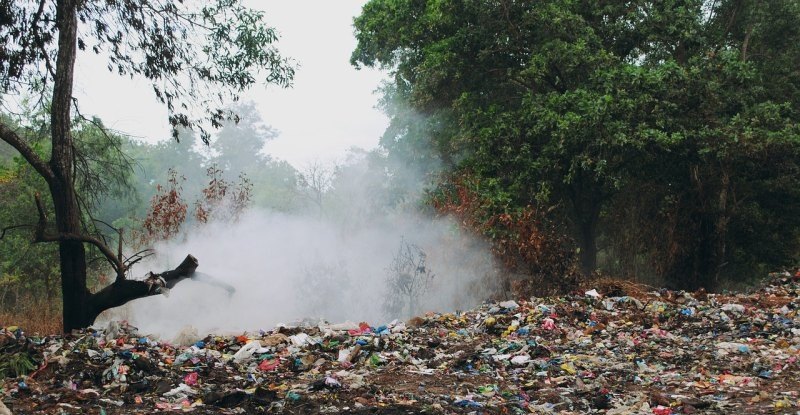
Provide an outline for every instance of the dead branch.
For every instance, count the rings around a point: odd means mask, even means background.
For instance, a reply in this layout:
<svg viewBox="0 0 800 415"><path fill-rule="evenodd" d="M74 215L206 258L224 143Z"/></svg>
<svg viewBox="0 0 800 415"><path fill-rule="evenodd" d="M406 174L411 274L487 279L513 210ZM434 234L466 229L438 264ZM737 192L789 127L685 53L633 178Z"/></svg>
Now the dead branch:
<svg viewBox="0 0 800 415"><path fill-rule="evenodd" d="M152 250L148 249L140 252L129 257L125 259L124 263L127 269L131 269L133 265L148 257L149 257L155 254Z"/></svg>
<svg viewBox="0 0 800 415"><path fill-rule="evenodd" d="M194 274L199 262L193 255L188 255L175 269L158 274L149 273L147 278L143 280L132 280L128 279L118 280L92 295L90 300L93 314L91 322L104 310L123 305L130 301L140 298L161 294L167 291L181 281L190 277Z"/></svg>

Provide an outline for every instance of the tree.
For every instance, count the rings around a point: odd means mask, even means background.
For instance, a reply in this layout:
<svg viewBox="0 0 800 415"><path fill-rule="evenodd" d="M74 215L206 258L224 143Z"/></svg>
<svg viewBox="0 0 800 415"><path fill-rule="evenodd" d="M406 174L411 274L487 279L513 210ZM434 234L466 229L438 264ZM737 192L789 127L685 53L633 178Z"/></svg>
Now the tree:
<svg viewBox="0 0 800 415"><path fill-rule="evenodd" d="M187 217L188 205L184 200L181 194L182 190L182 183L186 180L171 167L168 171L168 179L166 185L156 184L157 193L152 197L147 214L142 224L141 246L148 246L157 241L169 240L178 234Z"/></svg>
<svg viewBox="0 0 800 415"><path fill-rule="evenodd" d="M400 316L413 316L418 313L420 300L426 295L435 275L427 265L427 254L416 245L401 239L400 246L391 263L387 269L385 279L389 290L385 294L382 308L388 318L396 318Z"/></svg>
<svg viewBox="0 0 800 415"><path fill-rule="evenodd" d="M48 192L47 184L23 158L17 155L10 161L0 160L0 175L0 198L3 202L0 211L0 224L11 226L1 226L0 243L0 278L16 281L6 287L16 292L23 287L22 304L5 303L4 306L13 306L14 311L24 310L23 303L34 304L60 313L61 307L53 301L58 293L59 273L57 262L57 247L49 244L39 245L32 243L30 229L35 229L38 218L36 210L30 209L31 195ZM101 121L94 120L76 120L73 131L76 138L76 170L82 174L76 175L76 192L84 214L81 220L88 232L102 238L97 228L107 226L94 214L101 201L113 198L126 198L129 193L128 185L131 172L126 156L118 151L123 141L122 137L104 130ZM26 135L26 140L40 157L49 152L50 146L47 136L48 126L46 118L23 107L21 125L8 117L4 120ZM93 271L98 270L98 251L90 246L87 259ZM43 210L50 216L53 211L52 203L44 203ZM94 280L90 279L89 286L96 285Z"/></svg>
<svg viewBox="0 0 800 415"><path fill-rule="evenodd" d="M350 61L355 65L380 66L391 70L393 77L385 103L401 103L391 107L392 122L382 143L390 152L410 154L412 160L438 159L447 170L471 175L484 183L495 214L517 211L531 204L557 214L555 219L575 238L582 272L588 275L599 267L599 252L605 264L618 262L613 243L648 228L635 247L659 275L684 288L713 287L723 275L734 276L732 266L746 251L752 262L784 266L797 255L800 226L793 208L798 182L798 77L796 64L800 50L800 6L795 2L677 0L673 1L593 2L558 0L537 1L371 0L355 20L357 44ZM623 205L645 223L617 220ZM767 229L774 229L779 221L786 243L780 245ZM766 250L772 253L758 261L750 253ZM754 272L747 265L735 273ZM652 193L637 201L643 189Z"/></svg>
<svg viewBox="0 0 800 415"><path fill-rule="evenodd" d="M205 176L207 159L197 150L202 147L202 142L194 131L181 130L179 134L179 142L171 139L160 141L154 144L129 140L124 147L124 152L131 157L135 164L134 172L135 178L134 189L141 203L137 203L135 212L126 212L133 217L143 217L148 206L148 202L157 192L158 184L169 183L170 169L178 172L188 180L182 185L187 194L197 194L203 186L201 178Z"/></svg>
<svg viewBox="0 0 800 415"><path fill-rule="evenodd" d="M15 148L46 182L52 199L55 215L55 229L50 229L42 203L38 202L40 216L35 239L42 242L58 242L59 248L63 309L63 329L67 331L89 325L102 310L142 296L159 293L153 281L133 281L125 277L131 263L99 239L86 233L81 219L82 212L76 191L76 142L73 133L73 119L78 113L72 94L75 61L79 50L88 50L107 56L109 70L125 76L137 76L151 81L157 100L166 105L175 138L179 127L199 129L202 140L208 142L208 127L218 127L231 115L223 109L225 100L236 100L239 94L260 80L287 86L294 75L291 63L281 57L273 45L277 38L275 31L264 25L262 13L246 8L237 0L217 0L195 9L179 1L159 0L136 2L57 0L41 0L26 2L4 2L0 7L0 40L0 85L4 94L52 90L52 97L38 101L49 104L50 159L40 157L14 127L5 122L0 123L0 138ZM86 284L86 254L84 244L94 245L102 252L117 274L114 283L97 293L90 293ZM176 271L192 273L197 261L188 258Z"/></svg>
<svg viewBox="0 0 800 415"><path fill-rule="evenodd" d="M244 173L240 173L238 182L232 184L223 178L223 171L217 168L216 163L207 168L208 184L202 190L200 197L195 203L195 208L193 213L194 219L201 223L207 223L211 221L238 221L251 202L253 185Z"/></svg>
<svg viewBox="0 0 800 415"><path fill-rule="evenodd" d="M608 151L618 145L616 138L625 135L626 124L600 125L625 110L604 91L595 87L609 82L608 76L622 64L622 59L608 52L604 40L593 30L582 5L563 1L538 2L372 1L356 21L358 44L351 60L354 64L381 65L393 69L396 83L390 90L427 120L430 146L444 164L470 168L481 176L498 180L512 196L514 206L524 206L538 202L561 204L581 250L582 269L590 273L596 262L596 229L601 208L615 181ZM412 126L404 128L393 127L402 134L419 129ZM587 110L595 112L585 117L577 115ZM410 137L395 137L397 143Z"/></svg>
<svg viewBox="0 0 800 415"><path fill-rule="evenodd" d="M318 217L322 218L325 213L325 208L324 201L326 193L330 190L337 172L337 167L334 165L327 165L317 160L308 163L297 175L297 191L311 203Z"/></svg>
<svg viewBox="0 0 800 415"><path fill-rule="evenodd" d="M264 146L268 141L273 139L278 135L277 131L264 123L253 102L235 104L232 109L239 116L238 120L226 122L218 132L211 147L219 152L212 160L219 164L220 168L228 173L231 177L235 177L244 172L251 174L255 173L270 161L268 156L263 153Z"/></svg>
<svg viewBox="0 0 800 415"><path fill-rule="evenodd" d="M255 206L285 211L296 208L298 204L297 189L298 173L289 163L271 157L263 152L267 142L278 136L278 131L267 125L263 120L252 102L236 103L232 108L239 116L238 122L228 121L215 135L211 148L216 151L210 158L211 162L217 164L225 173L225 178L230 182L238 181L242 184L243 173L259 192L253 196Z"/></svg>

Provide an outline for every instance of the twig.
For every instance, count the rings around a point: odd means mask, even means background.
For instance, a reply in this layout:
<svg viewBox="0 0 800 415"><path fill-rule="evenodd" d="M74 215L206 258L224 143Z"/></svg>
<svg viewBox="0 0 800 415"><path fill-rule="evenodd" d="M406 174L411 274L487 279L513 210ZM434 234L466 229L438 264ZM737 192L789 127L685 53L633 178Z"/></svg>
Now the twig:
<svg viewBox="0 0 800 415"><path fill-rule="evenodd" d="M11 230L12 230L25 227L34 227L34 225L26 224L21 224L19 225L15 225L2 228L2 232L0 232L0 240L2 240L7 232Z"/></svg>

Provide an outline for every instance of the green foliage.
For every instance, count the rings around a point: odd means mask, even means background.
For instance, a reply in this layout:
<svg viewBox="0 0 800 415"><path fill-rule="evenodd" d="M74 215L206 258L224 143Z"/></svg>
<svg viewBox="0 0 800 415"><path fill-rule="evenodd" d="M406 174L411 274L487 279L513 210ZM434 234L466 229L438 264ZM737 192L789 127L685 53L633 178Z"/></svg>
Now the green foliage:
<svg viewBox="0 0 800 415"><path fill-rule="evenodd" d="M36 369L36 365L35 362L27 352L21 352L7 353L0 354L0 379L8 377L18 377L27 375Z"/></svg>
<svg viewBox="0 0 800 415"><path fill-rule="evenodd" d="M105 127L100 119L85 120L80 118L73 122L73 134L76 144L75 149L76 189L81 195L86 206L84 210L88 212L99 205L105 198L122 199L133 197L133 191L132 186L134 162L125 152L124 144L128 141L123 135L109 130Z"/></svg>
<svg viewBox="0 0 800 415"><path fill-rule="evenodd" d="M47 298L54 298L58 292L59 280L58 276L57 247L52 245L34 244L32 240L34 226L38 220L32 195L48 191L46 184L21 157L15 155L9 160L0 162L0 232L4 233L0 241L0 311L15 310L32 292ZM33 137L35 148L41 152L42 143Z"/></svg>
<svg viewBox="0 0 800 415"><path fill-rule="evenodd" d="M214 0L200 4L169 0L127 3L89 1L70 6L52 0L39 3L15 2L2 5L3 24L0 29L2 63L0 67L0 90L15 93L50 87L54 81L52 64L58 50L56 13L58 7L75 7L79 23L78 50L89 50L108 58L108 70L124 76L138 76L150 81L156 98L168 108L174 138L178 137L179 128L198 128L202 139L207 142L211 135L206 126L218 128L228 119L236 119L237 115L225 110L224 103L238 100L239 94L260 82L289 87L294 75L294 63L280 55L275 45L278 38L277 31L264 23L264 13L246 7L238 0Z"/></svg>
<svg viewBox="0 0 800 415"><path fill-rule="evenodd" d="M559 0L517 2L370 0L354 23L358 44L350 59L354 65L379 66L391 70L393 81L384 88L384 106L393 120L381 143L391 157L404 158L431 170L431 159L450 172L473 175L482 183L492 183L485 199L497 201L501 206L487 206L486 216L534 205L557 214L554 222L573 235L584 274L599 268L655 274L680 287L714 286L727 278L746 278L763 269L788 265L800 253L800 217L796 213L800 176L798 172L799 78L795 64L800 53L800 7L796 2L684 1L606 3ZM619 241L637 242L624 247Z"/></svg>
<svg viewBox="0 0 800 415"><path fill-rule="evenodd" d="M253 193L253 202L255 206L283 211L289 211L298 207L294 190L297 185L297 170L286 162L272 158L264 152L265 144L278 136L278 132L264 122L253 102L235 104L230 110L240 115L237 122L226 122L214 137L211 148L215 152L210 155L208 162L215 163L224 171L229 182L238 180L244 173L257 191Z"/></svg>

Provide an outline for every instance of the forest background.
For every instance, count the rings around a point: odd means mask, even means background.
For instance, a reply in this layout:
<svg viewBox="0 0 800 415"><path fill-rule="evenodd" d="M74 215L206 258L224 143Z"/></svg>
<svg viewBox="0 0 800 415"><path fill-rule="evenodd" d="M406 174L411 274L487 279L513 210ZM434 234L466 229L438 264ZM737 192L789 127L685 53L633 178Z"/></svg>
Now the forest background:
<svg viewBox="0 0 800 415"><path fill-rule="evenodd" d="M511 296L569 291L582 279L605 275L674 288L719 290L754 282L768 272L798 265L800 236L800 6L796 2L706 1L601 3L562 1L527 2L499 1L491 2L372 0L353 22L358 43L351 57L352 65L384 68L391 76L381 89L381 107L391 120L377 150L355 150L339 164L294 166L263 153L264 143L279 136L248 102L227 107L240 115L237 122L223 122L205 147L202 134L177 128L177 140L146 144L105 128L101 119L77 117L72 124L77 163L87 174L76 178L86 233L115 236L122 227L131 247L181 235L208 221L219 202L232 209L255 208L307 216L328 217L341 224L410 209L432 217L452 216L458 226L483 240L497 261L497 271L486 275L494 289ZM33 194L47 194L47 185L14 149L0 142L0 223L4 230L0 246L0 301L5 321L27 314L58 325L60 289L57 246L34 242L28 228L38 221ZM49 152L49 106L23 100L22 107L2 115L3 124L22 134L29 145L43 157ZM90 284L95 290L109 283L109 272L100 252L89 246ZM349 203L353 188L367 189L371 201L355 209Z"/></svg>

